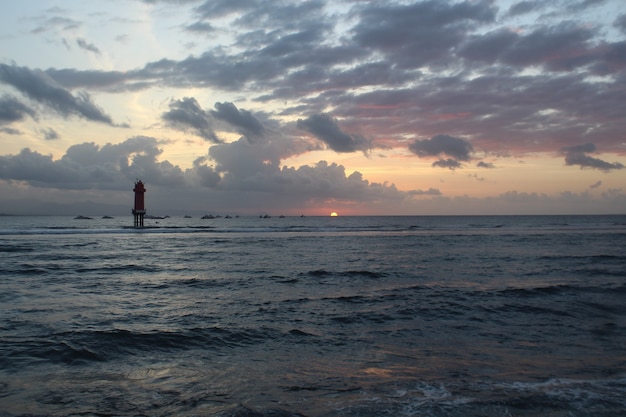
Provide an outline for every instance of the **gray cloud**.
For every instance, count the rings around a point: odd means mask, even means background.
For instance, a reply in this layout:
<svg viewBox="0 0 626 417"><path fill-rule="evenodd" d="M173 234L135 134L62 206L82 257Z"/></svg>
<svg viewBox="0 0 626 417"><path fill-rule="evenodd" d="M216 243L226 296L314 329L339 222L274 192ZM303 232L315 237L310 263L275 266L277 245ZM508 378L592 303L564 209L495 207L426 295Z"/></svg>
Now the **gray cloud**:
<svg viewBox="0 0 626 417"><path fill-rule="evenodd" d="M480 168L492 169L495 168L494 164L492 163L488 163L483 161L479 161L476 166Z"/></svg>
<svg viewBox="0 0 626 417"><path fill-rule="evenodd" d="M521 1L512 5L508 12L509 15L514 16L525 14L538 9L542 7L542 2L536 1L530 1Z"/></svg>
<svg viewBox="0 0 626 417"><path fill-rule="evenodd" d="M626 14L622 14L616 18L613 24L613 26L620 30L623 34L626 34Z"/></svg>
<svg viewBox="0 0 626 417"><path fill-rule="evenodd" d="M2 132L11 135L20 135L21 133L19 130L7 127L0 126L0 132Z"/></svg>
<svg viewBox="0 0 626 417"><path fill-rule="evenodd" d="M610 163L587 155L587 153L592 153L596 151L596 146L592 143L587 143L585 144L562 148L561 151L565 156L565 161L567 166L577 165L581 168L592 168L607 172L611 170L622 169L625 167L621 162Z"/></svg>
<svg viewBox="0 0 626 417"><path fill-rule="evenodd" d="M4 94L0 99L0 124L10 123L22 120L27 116L34 118L36 118L35 112L14 97Z"/></svg>
<svg viewBox="0 0 626 417"><path fill-rule="evenodd" d="M323 114L316 114L304 119L298 119L297 124L298 128L307 131L328 145L333 150L337 152L353 152L359 150L365 151L371 148L371 144L364 138L358 135L351 135L343 132L338 125L336 120L332 119L329 115Z"/></svg>
<svg viewBox="0 0 626 417"><path fill-rule="evenodd" d="M50 128L44 128L46 129L41 129L41 133L43 134L45 140L55 140L59 139L59 135L54 129Z"/></svg>
<svg viewBox="0 0 626 417"><path fill-rule="evenodd" d="M110 117L103 112L92 100L88 93L81 91L74 95L57 84L48 76L43 71L35 70L31 70L25 67L10 66L5 64L0 64L0 82L10 85L33 100L43 104L64 116L75 115L88 120L114 125Z"/></svg>
<svg viewBox="0 0 626 417"><path fill-rule="evenodd" d="M185 27L185 30L190 32L197 33L204 33L208 34L216 32L216 30L210 23L206 22L199 21Z"/></svg>
<svg viewBox="0 0 626 417"><path fill-rule="evenodd" d="M563 71L589 64L602 58L596 47L590 42L595 36L594 30L571 22L564 22L556 26L542 26L527 34L520 34L504 29L500 29L478 36L471 37L459 50L459 55L467 59L484 61L492 63L498 60L508 65L525 67L533 65L544 65L549 69L557 71Z"/></svg>
<svg viewBox="0 0 626 417"><path fill-rule="evenodd" d="M408 146L412 152L421 157L427 157L443 155L447 155L457 160L466 161L470 159L473 151L473 147L470 143L463 139L447 135L436 135L430 139L420 140L416 140ZM449 161L437 161L437 166L444 166L449 167L452 165Z"/></svg>
<svg viewBox="0 0 626 417"><path fill-rule="evenodd" d="M435 167L447 168L451 170L454 170L462 167L462 165L459 161L452 159L440 159L432 163L432 166Z"/></svg>
<svg viewBox="0 0 626 417"><path fill-rule="evenodd" d="M135 178L149 178L151 183L162 185L181 185L184 180L182 170L166 161L158 162L157 158L161 153L157 146L156 139L148 137L133 137L119 144L108 144L101 147L93 143L85 143L71 146L60 160L53 160L51 155L44 155L26 148L16 155L0 156L0 179L25 181L35 186L55 187L61 189L125 189Z"/></svg>
<svg viewBox="0 0 626 417"><path fill-rule="evenodd" d="M464 36L473 24L492 22L495 18L496 9L487 1L470 2L466 1L454 4L432 0L405 5L379 3L360 9L360 20L354 28L354 38L360 46L377 49L402 67L412 67L424 65L428 63L435 64L438 60L445 59L451 50Z"/></svg>
<svg viewBox="0 0 626 417"><path fill-rule="evenodd" d="M85 39L79 38L76 41L77 45L82 49L95 53L99 55L101 54L101 52L95 45L88 43Z"/></svg>
<svg viewBox="0 0 626 417"><path fill-rule="evenodd" d="M253 140L264 135L265 129L262 123L250 112L246 110L240 110L232 103L227 102L223 103L217 103L215 105L216 111L211 111L211 115L216 118L224 121L236 128L239 133L243 135L249 140Z"/></svg>
<svg viewBox="0 0 626 417"><path fill-rule="evenodd" d="M194 97L186 97L180 100L172 100L169 104L170 110L162 114L161 118L165 121L167 125L173 128L184 132L191 131L196 135L212 143L220 143L221 141L216 135L211 126L212 120L210 113L202 109Z"/></svg>

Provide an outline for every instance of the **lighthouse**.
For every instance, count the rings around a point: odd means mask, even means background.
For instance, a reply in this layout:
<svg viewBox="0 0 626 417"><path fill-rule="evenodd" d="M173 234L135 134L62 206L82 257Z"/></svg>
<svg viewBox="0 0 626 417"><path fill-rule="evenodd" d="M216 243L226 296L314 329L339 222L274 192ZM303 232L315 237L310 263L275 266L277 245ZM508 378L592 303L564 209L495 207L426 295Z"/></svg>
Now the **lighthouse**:
<svg viewBox="0 0 626 417"><path fill-rule="evenodd" d="M146 213L144 202L144 194L146 190L142 181L138 179L133 190L135 194L134 203L134 207L132 210L134 217L134 227L139 228L144 226L144 217Z"/></svg>

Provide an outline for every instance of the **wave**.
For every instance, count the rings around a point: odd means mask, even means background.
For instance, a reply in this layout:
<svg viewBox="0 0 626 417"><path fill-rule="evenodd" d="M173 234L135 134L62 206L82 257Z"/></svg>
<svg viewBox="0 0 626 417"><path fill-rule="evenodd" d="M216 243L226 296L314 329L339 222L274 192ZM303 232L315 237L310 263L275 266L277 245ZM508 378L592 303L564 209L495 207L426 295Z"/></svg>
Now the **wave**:
<svg viewBox="0 0 626 417"><path fill-rule="evenodd" d="M252 329L228 329L220 327L182 329L178 331L159 331L143 332L119 329L109 330L91 330L71 331L53 334L36 339L22 338L8 338L3 341L3 351L0 355L0 369L18 369L44 361L49 364L57 364L77 366L93 361L104 362L111 360L124 359L129 356L163 352L181 351L195 349L205 350L241 347L261 343L268 340L272 340L279 336L278 331L264 327ZM285 335L299 335L297 330L292 330Z"/></svg>

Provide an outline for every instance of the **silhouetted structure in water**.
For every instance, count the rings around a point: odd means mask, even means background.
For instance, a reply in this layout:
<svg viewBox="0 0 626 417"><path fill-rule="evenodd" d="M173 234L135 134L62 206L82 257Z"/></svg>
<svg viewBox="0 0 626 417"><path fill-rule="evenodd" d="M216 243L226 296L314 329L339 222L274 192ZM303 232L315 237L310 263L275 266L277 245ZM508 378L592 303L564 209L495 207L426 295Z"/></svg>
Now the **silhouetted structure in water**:
<svg viewBox="0 0 626 417"><path fill-rule="evenodd" d="M132 212L134 216L134 227L144 227L144 218L146 211L144 204L144 194L146 190L142 181L138 179L133 190L135 194L134 205Z"/></svg>

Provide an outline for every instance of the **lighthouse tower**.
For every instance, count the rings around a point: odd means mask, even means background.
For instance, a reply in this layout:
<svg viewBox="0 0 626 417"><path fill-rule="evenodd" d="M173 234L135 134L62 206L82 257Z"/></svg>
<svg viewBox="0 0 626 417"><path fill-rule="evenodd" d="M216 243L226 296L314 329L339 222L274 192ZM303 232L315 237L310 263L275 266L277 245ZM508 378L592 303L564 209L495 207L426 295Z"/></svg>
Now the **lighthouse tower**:
<svg viewBox="0 0 626 417"><path fill-rule="evenodd" d="M134 227L139 228L144 226L144 217L146 213L144 202L144 194L146 190L142 181L138 179L133 190L135 194L134 205L132 212L134 216Z"/></svg>

